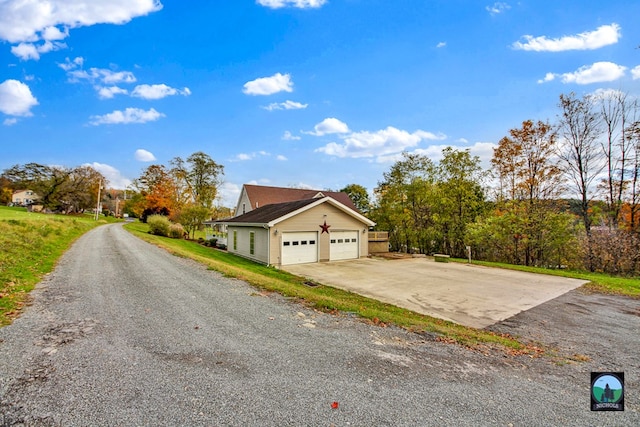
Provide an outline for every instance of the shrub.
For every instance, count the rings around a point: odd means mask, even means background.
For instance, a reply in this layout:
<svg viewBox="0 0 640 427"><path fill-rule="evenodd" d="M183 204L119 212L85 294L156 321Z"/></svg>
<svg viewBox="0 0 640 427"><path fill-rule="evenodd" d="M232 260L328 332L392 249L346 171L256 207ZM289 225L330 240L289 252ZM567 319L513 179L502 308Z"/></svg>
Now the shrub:
<svg viewBox="0 0 640 427"><path fill-rule="evenodd" d="M184 207L178 216L179 223L183 224L185 229L191 238L195 238L195 231L199 229L202 225L204 221L211 216L211 210L201 206L192 205Z"/></svg>
<svg viewBox="0 0 640 427"><path fill-rule="evenodd" d="M184 228L181 224L177 223L175 224L171 224L169 228L169 237L176 239L180 239L184 237L185 232Z"/></svg>
<svg viewBox="0 0 640 427"><path fill-rule="evenodd" d="M166 237L169 236L170 226L171 225L169 220L166 216L160 215L150 215L147 219L147 223L149 226L149 232L152 234Z"/></svg>
<svg viewBox="0 0 640 427"><path fill-rule="evenodd" d="M157 208L148 208L143 211L141 217L140 215L140 219L143 223L147 223L147 220L149 216L156 215L169 216L170 214L170 210L165 207L160 208L156 207Z"/></svg>

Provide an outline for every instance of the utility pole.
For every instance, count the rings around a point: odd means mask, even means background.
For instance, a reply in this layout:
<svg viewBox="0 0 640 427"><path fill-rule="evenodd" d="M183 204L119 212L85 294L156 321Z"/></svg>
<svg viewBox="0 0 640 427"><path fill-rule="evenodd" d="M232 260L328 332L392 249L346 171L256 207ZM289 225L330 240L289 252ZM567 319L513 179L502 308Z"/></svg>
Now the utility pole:
<svg viewBox="0 0 640 427"><path fill-rule="evenodd" d="M97 221L99 217L100 205L101 205L100 201L101 193L101 187L102 185L101 180L100 178L99 183L97 197L97 203L95 216L95 220Z"/></svg>

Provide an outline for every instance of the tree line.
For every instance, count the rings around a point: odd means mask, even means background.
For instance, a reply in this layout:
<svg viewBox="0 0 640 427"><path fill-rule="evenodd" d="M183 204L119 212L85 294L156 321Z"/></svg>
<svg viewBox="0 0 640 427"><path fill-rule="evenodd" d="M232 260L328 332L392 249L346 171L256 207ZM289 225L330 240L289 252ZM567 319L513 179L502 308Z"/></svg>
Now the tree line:
<svg viewBox="0 0 640 427"><path fill-rule="evenodd" d="M171 160L170 167L156 164L148 167L132 183L126 190L118 190L108 189L108 180L91 166L83 166L72 168L31 163L13 166L3 171L0 177L0 203L9 205L13 191L29 189L38 195L37 203L46 211L67 214L77 214L102 206L103 213L119 215L124 213L139 218L145 222L150 215L160 214L180 223L191 236L202 223L213 216L229 215L229 210L214 205L224 168L203 152L197 152L184 159L177 157Z"/></svg>
<svg viewBox="0 0 640 427"><path fill-rule="evenodd" d="M38 198L37 204L42 206L46 211L57 212L67 214L82 213L97 206L99 188L107 184L105 177L93 168L89 166L82 166L71 168L60 166L51 166L34 163L30 163L23 165L16 165L3 171L0 177L0 204L11 204L13 192L19 190L30 190L37 194Z"/></svg>
<svg viewBox="0 0 640 427"><path fill-rule="evenodd" d="M203 152L195 152L185 159L176 157L170 161L170 168L163 165L151 165L144 170L141 175L132 182L132 196L127 204L127 208L130 213L145 222L149 216L158 214L166 216L175 222L180 223L191 237L204 221L213 217L217 218L229 216L231 210L214 205L225 168Z"/></svg>
<svg viewBox="0 0 640 427"><path fill-rule="evenodd" d="M578 97L573 93L561 95L558 104L559 112L555 123L527 120L499 141L492 158L490 171L482 171L479 158L471 156L468 150L445 149L438 165L425 156L405 153L384 175L375 190L375 202L371 204L369 214L381 230L389 230L392 250L450 254L457 257L465 257L467 245L471 247L475 258L517 264L553 267L570 267L621 274L640 274L640 122L638 100L623 92L609 91Z"/></svg>

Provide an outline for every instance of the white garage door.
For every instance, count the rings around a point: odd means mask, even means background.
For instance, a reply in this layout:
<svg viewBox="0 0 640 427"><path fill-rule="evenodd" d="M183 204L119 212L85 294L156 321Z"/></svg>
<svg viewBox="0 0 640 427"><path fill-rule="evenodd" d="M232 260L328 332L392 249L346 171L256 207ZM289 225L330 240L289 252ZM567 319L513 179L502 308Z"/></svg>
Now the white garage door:
<svg viewBox="0 0 640 427"><path fill-rule="evenodd" d="M338 232L331 232L330 237L330 260L336 260L353 259L358 258L359 254L358 233L357 231L342 231Z"/></svg>
<svg viewBox="0 0 640 427"><path fill-rule="evenodd" d="M282 238L282 265L286 265L317 262L318 260L318 245L317 232L292 232L290 233L283 233Z"/></svg>

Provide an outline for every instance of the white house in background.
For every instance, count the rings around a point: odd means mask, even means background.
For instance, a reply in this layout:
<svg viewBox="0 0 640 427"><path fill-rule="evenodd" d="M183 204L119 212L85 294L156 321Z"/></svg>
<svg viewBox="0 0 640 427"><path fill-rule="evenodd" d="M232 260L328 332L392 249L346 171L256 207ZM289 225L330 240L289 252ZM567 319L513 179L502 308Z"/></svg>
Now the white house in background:
<svg viewBox="0 0 640 427"><path fill-rule="evenodd" d="M259 200L255 206L255 197L251 199L251 188L248 193L244 187L238 203L240 214L233 218L217 221L227 227L227 250L231 253L268 265L279 267L292 264L326 262L364 257L369 256L368 239L368 229L376 224L358 212L346 193L335 193L344 195L338 197L344 200L344 196L349 200L349 206L327 195L333 193L313 190L301 190L307 193L299 193L311 197L261 205ZM280 190L276 187L263 187L257 190L267 192L266 188Z"/></svg>
<svg viewBox="0 0 640 427"><path fill-rule="evenodd" d="M29 206L34 204L41 198L37 194L30 190L18 190L13 192L12 197L12 204L15 206Z"/></svg>

